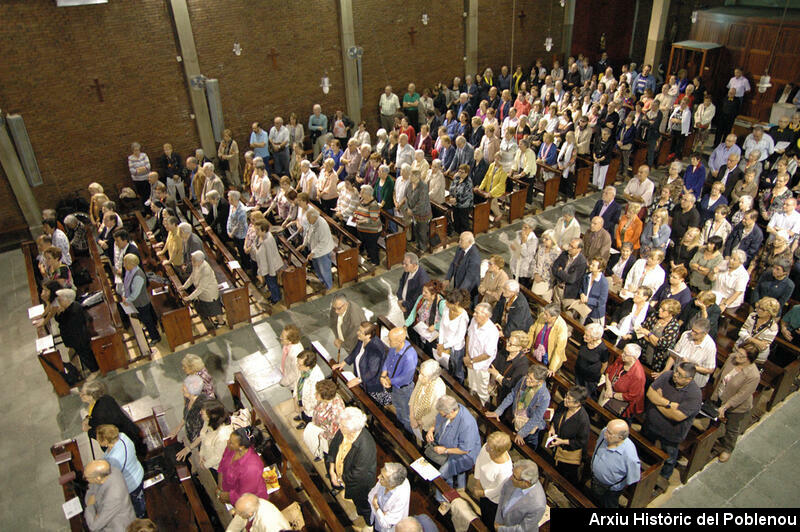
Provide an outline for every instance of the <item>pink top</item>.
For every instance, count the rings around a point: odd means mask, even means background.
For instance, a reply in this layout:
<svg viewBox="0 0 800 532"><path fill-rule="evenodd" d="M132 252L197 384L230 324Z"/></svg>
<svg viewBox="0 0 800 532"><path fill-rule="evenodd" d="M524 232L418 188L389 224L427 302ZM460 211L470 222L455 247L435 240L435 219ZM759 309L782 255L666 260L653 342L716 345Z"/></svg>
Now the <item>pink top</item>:
<svg viewBox="0 0 800 532"><path fill-rule="evenodd" d="M238 460L233 460L234 452L227 447L224 452L218 470L222 477L222 490L230 493L230 505L235 505L240 496L246 493L251 493L263 499L268 499L265 480L261 477L264 465L259 456L252 447Z"/></svg>

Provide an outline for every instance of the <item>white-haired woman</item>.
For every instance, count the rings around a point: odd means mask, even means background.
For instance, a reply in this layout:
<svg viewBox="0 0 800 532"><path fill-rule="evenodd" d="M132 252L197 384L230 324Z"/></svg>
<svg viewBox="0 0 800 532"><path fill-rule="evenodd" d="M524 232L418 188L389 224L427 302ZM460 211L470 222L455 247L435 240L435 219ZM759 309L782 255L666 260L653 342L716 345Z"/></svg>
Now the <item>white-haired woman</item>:
<svg viewBox="0 0 800 532"><path fill-rule="evenodd" d="M445 200L445 190L446 186L441 159L435 159L431 162L430 169L425 176L424 180L428 184L430 200L435 203L443 204Z"/></svg>
<svg viewBox="0 0 800 532"><path fill-rule="evenodd" d="M62 340L65 346L74 350L80 359L84 369L92 373L98 372L99 368L91 347L91 335L88 328L88 316L86 311L76 300L76 293L74 289L68 288L63 288L56 291L57 309L54 318L58 324Z"/></svg>
<svg viewBox="0 0 800 532"><path fill-rule="evenodd" d="M427 359L419 366L419 376L409 401L410 423L418 442L422 442L424 434L434 425L436 414L435 404L438 398L446 394L446 386L440 375L441 366L435 359Z"/></svg>
<svg viewBox="0 0 800 532"><path fill-rule="evenodd" d="M599 381L607 366L609 358L608 350L602 340L603 332L603 326L599 323L590 323L585 327L584 334L584 342L579 349L578 355L575 366L575 383L586 388L590 397L596 397L596 392Z"/></svg>
<svg viewBox="0 0 800 532"><path fill-rule="evenodd" d="M201 357L194 354L186 354L181 361L181 367L183 371L187 376L192 375L197 375L203 380L203 387L202 394L210 398L216 398L214 380L208 371Z"/></svg>
<svg viewBox="0 0 800 532"><path fill-rule="evenodd" d="M328 454L325 458L333 490L336 495L344 488L344 497L351 500L355 505L357 513L367 522L371 522L372 509L368 496L376 477L376 465L377 461L375 441L365 426L367 419L365 414L357 408L349 407L344 409L339 419L339 430L330 442Z"/></svg>
<svg viewBox="0 0 800 532"><path fill-rule="evenodd" d="M405 466L399 463L387 462L383 467L378 477L378 481L369 493L368 498L372 508L372 518L371 522L375 531L382 532L394 532L397 524L409 514L410 494L410 487Z"/></svg>
<svg viewBox="0 0 800 532"><path fill-rule="evenodd" d="M738 198L737 204L739 209L731 215L730 223L731 227L735 227L737 224L741 223L746 213L753 208L753 197L745 194Z"/></svg>
<svg viewBox="0 0 800 532"><path fill-rule="evenodd" d="M425 158L425 154L423 150L417 149L414 153L414 159L412 163L412 172L417 171L419 172L422 178L426 177L428 172L430 168L430 164L428 162Z"/></svg>
<svg viewBox="0 0 800 532"><path fill-rule="evenodd" d="M533 217L525 217L516 239L510 242L509 246L511 253L510 267L514 278L527 288L531 288L533 281L533 271L534 261L539 242L534 232L536 223Z"/></svg>
<svg viewBox="0 0 800 532"><path fill-rule="evenodd" d="M552 300L553 287L551 281L552 277L551 272L552 265L561 253L561 249L556 245L552 230L548 230L543 233L540 244L535 254L532 266L529 271L532 277L532 284L531 288L532 292L548 301Z"/></svg>
<svg viewBox="0 0 800 532"><path fill-rule="evenodd" d="M191 285L195 290L188 294L187 299L194 302L195 310L202 317L211 319L215 325L219 325L219 320L222 313L222 306L219 294L219 289L214 271L205 259L205 254L201 251L197 251L192 254L192 272L187 280L181 288L186 291Z"/></svg>
<svg viewBox="0 0 800 532"><path fill-rule="evenodd" d="M141 146L137 141L131 144L132 154L128 156L127 161L130 175L137 193L142 202L149 198L149 190L150 186L147 177L151 170L151 164L148 155L141 151Z"/></svg>
<svg viewBox="0 0 800 532"><path fill-rule="evenodd" d="M199 436L204 423L201 413L203 409L203 403L210 398L203 394L204 383L202 378L196 374L189 375L184 379L182 389L184 401L183 418L180 423L172 432L168 437L168 439L176 438L181 429L185 429L186 439L184 443L185 447L194 448L199 444Z"/></svg>

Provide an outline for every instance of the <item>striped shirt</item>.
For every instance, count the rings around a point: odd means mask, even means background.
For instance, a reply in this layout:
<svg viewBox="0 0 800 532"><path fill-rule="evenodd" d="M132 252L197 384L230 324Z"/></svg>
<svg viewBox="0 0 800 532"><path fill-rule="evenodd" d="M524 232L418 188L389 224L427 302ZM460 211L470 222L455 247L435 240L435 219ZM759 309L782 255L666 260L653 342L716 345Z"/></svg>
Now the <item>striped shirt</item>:
<svg viewBox="0 0 800 532"><path fill-rule="evenodd" d="M379 233L382 229L382 224L380 218L380 209L376 201L372 200L368 204L361 203L355 210L353 216L355 223L356 221L358 231L368 233Z"/></svg>

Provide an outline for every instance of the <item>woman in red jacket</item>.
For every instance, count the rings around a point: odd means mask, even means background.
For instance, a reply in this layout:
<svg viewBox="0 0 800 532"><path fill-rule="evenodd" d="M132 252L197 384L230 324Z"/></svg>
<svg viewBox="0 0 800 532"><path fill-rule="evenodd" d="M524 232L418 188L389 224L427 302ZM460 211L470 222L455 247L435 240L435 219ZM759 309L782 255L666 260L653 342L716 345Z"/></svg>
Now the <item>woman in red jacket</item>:
<svg viewBox="0 0 800 532"><path fill-rule="evenodd" d="M607 369L605 374L606 380L599 402L614 413L627 420L644 411L645 383L646 379L644 368L638 359L641 354L641 346L629 342L623 349L622 356L617 358Z"/></svg>

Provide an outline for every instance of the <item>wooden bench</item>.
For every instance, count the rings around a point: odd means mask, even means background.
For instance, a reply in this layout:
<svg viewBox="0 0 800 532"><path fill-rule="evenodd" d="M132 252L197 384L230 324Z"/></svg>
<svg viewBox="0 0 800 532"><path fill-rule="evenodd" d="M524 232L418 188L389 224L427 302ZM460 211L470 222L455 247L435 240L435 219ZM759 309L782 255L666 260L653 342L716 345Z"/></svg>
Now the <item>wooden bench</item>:
<svg viewBox="0 0 800 532"><path fill-rule="evenodd" d="M640 166L646 164L648 147L647 143L640 140L636 139L633 144L632 152L630 156L631 165L634 175Z"/></svg>
<svg viewBox="0 0 800 532"><path fill-rule="evenodd" d="M73 481L83 479L83 466L76 440L70 439L55 444L50 448L51 454L57 466L59 474L59 484L61 485L65 502L71 500L77 496L73 486ZM69 527L72 532L82 532L88 529L85 521L83 512L69 519Z"/></svg>
<svg viewBox="0 0 800 532"><path fill-rule="evenodd" d="M388 444L382 451L392 451L405 466L409 468L408 475L410 483L421 485L432 484L435 489L439 491L448 502L453 502L462 496L439 475L430 482L426 481L410 468L410 464L423 456L415 444L409 441L402 432L397 423L389 418L379 405L374 402L361 387L348 388L346 379L340 371L333 371L331 362L317 347L313 346L318 355L329 367L339 387L348 397L352 397L360 403L365 412L373 417L375 428L381 428L370 432L378 440L383 437L387 438ZM424 511L438 521L443 528L449 528L449 523L439 515L432 497L423 500L428 504ZM470 530L481 532L488 530L479 517L472 520L470 524Z"/></svg>
<svg viewBox="0 0 800 532"><path fill-rule="evenodd" d="M512 185L510 190L500 198L502 203L506 204L507 212L507 223L512 223L516 220L522 218L525 214L528 183L520 180L509 177L508 182Z"/></svg>
<svg viewBox="0 0 800 532"><path fill-rule="evenodd" d="M281 490L270 495L270 501L281 509L293 502L299 503L308 530L327 530L331 532L344 532L345 528L342 524L344 511L337 507L338 513L331 506L323 493L328 493L322 478L315 473L314 469L301 461L273 421L277 414L260 401L256 393L240 371L234 374L234 380L228 387L237 407L249 408L254 415L252 419L260 421L265 430L273 440L281 454L281 462L277 464L281 475Z"/></svg>
<svg viewBox="0 0 800 532"><path fill-rule="evenodd" d="M557 203L561 179L561 170L547 165L543 163L537 162L537 176L533 184L535 191L543 193L543 201L542 208L544 209ZM551 178L545 181L543 175L545 171L553 174Z"/></svg>
<svg viewBox="0 0 800 532"><path fill-rule="evenodd" d="M577 156L575 165L576 171L575 197L579 197L587 193L589 188L589 184L591 181L593 170L593 160L585 156Z"/></svg>
<svg viewBox="0 0 800 532"><path fill-rule="evenodd" d="M383 209L381 209L382 231L378 241L380 247L384 249L386 256L386 261L385 263L387 271L397 264L402 264L406 251L407 239L406 241L407 226L404 221ZM389 222L393 222L397 227L396 232L390 232L388 229Z"/></svg>
<svg viewBox="0 0 800 532"><path fill-rule="evenodd" d="M283 288L282 293L284 305L288 308L294 303L306 301L308 296L307 291L307 273L308 261L306 255L302 254L282 233L273 233L275 237L283 256L286 267L279 273L281 278Z"/></svg>
<svg viewBox="0 0 800 532"><path fill-rule="evenodd" d="M352 233L344 228L332 218L320 210L320 214L328 224L336 241L336 246L333 251L334 257L334 264L337 269L337 281L340 289L344 284L353 281L358 281L361 264L360 250L362 242L354 236L357 229L352 228Z"/></svg>
<svg viewBox="0 0 800 532"><path fill-rule="evenodd" d="M514 441L514 432L501 421L493 418L486 417L487 410L481 405L477 398L451 375L446 371L442 371L441 376L450 390L456 394L473 413L479 423L479 428L482 428L485 436L491 431L502 431L509 435L512 441L512 446L526 458L532 460L537 463L541 474L547 478L547 483L542 482L545 487L551 482L568 498L572 501L576 507L594 507L593 503L559 473L553 466L548 463L527 444L517 445ZM388 331L396 326L384 316L379 316L377 320L379 325ZM414 345L420 361L432 359L419 346Z"/></svg>

